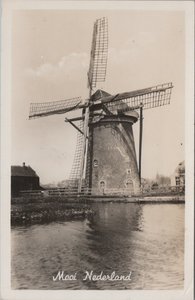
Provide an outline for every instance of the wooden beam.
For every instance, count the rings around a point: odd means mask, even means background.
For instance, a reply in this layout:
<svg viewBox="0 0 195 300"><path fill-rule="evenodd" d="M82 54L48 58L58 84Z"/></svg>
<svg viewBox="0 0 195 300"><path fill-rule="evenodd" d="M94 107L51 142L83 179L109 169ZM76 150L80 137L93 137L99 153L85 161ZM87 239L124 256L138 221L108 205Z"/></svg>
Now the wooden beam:
<svg viewBox="0 0 195 300"><path fill-rule="evenodd" d="M141 105L140 108L140 127L139 142L139 172L140 184L141 182L141 166L142 150L142 143L143 127L143 105Z"/></svg>
<svg viewBox="0 0 195 300"><path fill-rule="evenodd" d="M84 119L83 115L82 117L78 117L69 119L65 118L65 122L71 122L69 121L73 122L77 121L84 120Z"/></svg>
<svg viewBox="0 0 195 300"><path fill-rule="evenodd" d="M78 188L78 193L81 193L83 180L85 179L86 163L87 159L88 147L88 141L87 143L88 135L87 137L88 133L89 113L89 107L87 107L85 111L84 126L83 130L84 138L83 149L81 158L81 162L80 177Z"/></svg>
<svg viewBox="0 0 195 300"><path fill-rule="evenodd" d="M85 134L79 129L81 128L79 128L70 120L66 118L65 117L65 121L68 122L76 129L82 134ZM87 136L86 138L88 138Z"/></svg>
<svg viewBox="0 0 195 300"><path fill-rule="evenodd" d="M113 115L113 113L109 110L105 104L102 104L102 108L107 115Z"/></svg>
<svg viewBox="0 0 195 300"><path fill-rule="evenodd" d="M82 120L84 120L84 116L80 116L82 117L77 117L69 119L65 118L65 122L70 122L70 121L74 122ZM93 116L100 116L103 114L101 113L93 113Z"/></svg>

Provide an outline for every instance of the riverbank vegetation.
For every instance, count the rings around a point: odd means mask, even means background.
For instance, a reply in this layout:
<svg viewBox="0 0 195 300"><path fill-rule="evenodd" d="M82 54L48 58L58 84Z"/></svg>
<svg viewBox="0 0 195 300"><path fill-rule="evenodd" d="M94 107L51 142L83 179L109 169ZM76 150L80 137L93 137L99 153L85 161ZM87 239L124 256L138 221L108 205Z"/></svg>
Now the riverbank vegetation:
<svg viewBox="0 0 195 300"><path fill-rule="evenodd" d="M11 225L33 224L42 223L47 223L55 221L63 221L68 220L83 219L94 214L94 212L89 205L78 203L73 203L55 202L49 201L51 202L33 203L19 203L11 205Z"/></svg>

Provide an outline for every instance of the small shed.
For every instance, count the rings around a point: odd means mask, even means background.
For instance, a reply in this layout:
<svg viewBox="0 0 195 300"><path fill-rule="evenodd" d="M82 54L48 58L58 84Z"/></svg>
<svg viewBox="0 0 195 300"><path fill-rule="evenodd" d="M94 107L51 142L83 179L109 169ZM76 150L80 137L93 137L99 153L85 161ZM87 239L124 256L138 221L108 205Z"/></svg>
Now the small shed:
<svg viewBox="0 0 195 300"><path fill-rule="evenodd" d="M40 190L41 188L39 182L39 177L36 173L30 166L26 166L24 162L22 166L11 166L11 195L14 196L18 196L20 191L29 190Z"/></svg>

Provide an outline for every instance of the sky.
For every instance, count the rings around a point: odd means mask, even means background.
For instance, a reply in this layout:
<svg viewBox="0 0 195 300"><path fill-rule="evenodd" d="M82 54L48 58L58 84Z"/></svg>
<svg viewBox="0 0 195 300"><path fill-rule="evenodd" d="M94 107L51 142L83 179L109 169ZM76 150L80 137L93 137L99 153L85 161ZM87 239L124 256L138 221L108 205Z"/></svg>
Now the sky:
<svg viewBox="0 0 195 300"><path fill-rule="evenodd" d="M169 176L173 173L178 163L184 160L184 133L185 91L185 23L184 12L180 11L118 10L81 10L18 10L13 13L12 26L12 81L11 85L12 99L11 120L12 144L11 165L20 165L24 162L32 167L40 177L41 184L58 182L68 178L73 160L76 143L76 130L70 125L64 122L65 115L59 115L28 120L30 102L47 102L81 96L84 100L88 97L87 76L89 65L93 26L96 19L104 16L108 18L109 46L106 82L102 83L99 87L112 94L140 89L168 82L172 82L174 86L170 105L144 111L142 162L142 177L147 178L154 178L158 174ZM138 158L139 122L133 126ZM69 113L66 117L77 116L79 112Z"/></svg>

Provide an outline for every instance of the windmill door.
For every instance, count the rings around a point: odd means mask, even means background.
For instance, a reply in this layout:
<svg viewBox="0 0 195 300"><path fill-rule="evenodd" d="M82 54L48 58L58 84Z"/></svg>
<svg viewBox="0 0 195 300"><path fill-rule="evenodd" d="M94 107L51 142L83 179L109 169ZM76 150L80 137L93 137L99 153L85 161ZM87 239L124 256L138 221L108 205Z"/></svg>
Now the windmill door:
<svg viewBox="0 0 195 300"><path fill-rule="evenodd" d="M128 179L126 183L126 186L129 193L133 193L134 191L133 181L130 179Z"/></svg>
<svg viewBox="0 0 195 300"><path fill-rule="evenodd" d="M103 181L100 181L100 190L103 195L105 192L105 181L101 180Z"/></svg>

